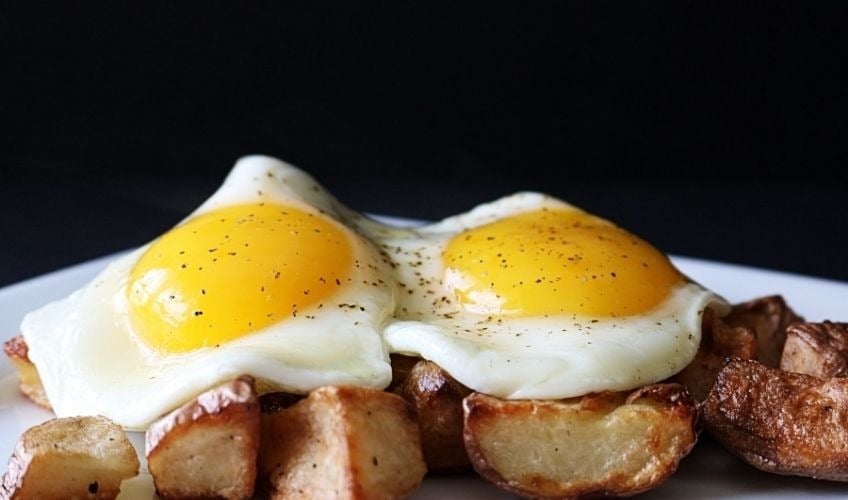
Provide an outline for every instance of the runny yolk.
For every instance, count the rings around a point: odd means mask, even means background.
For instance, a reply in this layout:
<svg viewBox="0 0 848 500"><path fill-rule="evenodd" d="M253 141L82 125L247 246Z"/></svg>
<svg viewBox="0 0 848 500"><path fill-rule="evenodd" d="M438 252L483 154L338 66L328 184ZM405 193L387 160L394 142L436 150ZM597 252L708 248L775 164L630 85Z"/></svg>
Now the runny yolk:
<svg viewBox="0 0 848 500"><path fill-rule="evenodd" d="M683 278L666 256L648 243L602 219L582 212L563 210L542 210L521 214L462 232L451 240L444 251L445 283L468 310L484 314L507 314L523 316L569 313L605 317L631 315L646 311L659 304Z"/></svg>
<svg viewBox="0 0 848 500"><path fill-rule="evenodd" d="M268 204L229 206L192 218L156 240L137 262L129 277L127 290L132 321L141 338L151 347L161 352L178 353L221 344L293 316L324 301L348 281L354 261L352 245L345 229L325 216L292 207Z"/></svg>

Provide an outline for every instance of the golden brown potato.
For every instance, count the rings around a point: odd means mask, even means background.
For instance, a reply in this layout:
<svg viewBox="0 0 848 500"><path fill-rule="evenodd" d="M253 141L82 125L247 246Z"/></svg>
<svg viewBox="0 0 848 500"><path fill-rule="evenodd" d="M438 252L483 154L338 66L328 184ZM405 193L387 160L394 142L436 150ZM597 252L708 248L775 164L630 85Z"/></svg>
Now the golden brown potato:
<svg viewBox="0 0 848 500"><path fill-rule="evenodd" d="M409 402L416 412L421 438L424 459L430 472L455 472L471 468L463 441L463 418L462 401L471 391L451 377L435 363L428 361L419 361L411 369L402 384L395 388L395 392Z"/></svg>
<svg viewBox="0 0 848 500"><path fill-rule="evenodd" d="M745 327L754 330L756 334L758 347L758 360L765 365L776 368L780 365L780 361L786 336L786 327L793 323L804 320L794 312L780 295L759 298L743 303L734 305L730 314L723 319L731 327Z"/></svg>
<svg viewBox="0 0 848 500"><path fill-rule="evenodd" d="M54 419L29 429L23 433L15 448L0 487L0 498L23 500L33 499L46 500L62 500L71 498L112 499L118 495L122 481L138 475L139 463L136 452L121 427L103 416Z"/></svg>
<svg viewBox="0 0 848 500"><path fill-rule="evenodd" d="M848 378L834 378L824 380L811 376L770 368L754 360L729 360L721 371L712 390L702 406L703 419L709 432L730 451L755 467L768 472L842 481L848 480Z"/></svg>
<svg viewBox="0 0 848 500"><path fill-rule="evenodd" d="M260 430L259 405L252 377L240 378L202 393L194 400L168 414L149 427L146 436L146 451L148 466L159 496L166 499L211 498L241 499L251 497L254 489Z"/></svg>
<svg viewBox="0 0 848 500"><path fill-rule="evenodd" d="M411 410L403 399L393 394L373 389L352 387L324 387L312 391L307 397L288 409L262 415L262 442L259 461L260 475L264 488L272 499L295 498L381 499L403 498L413 492L419 485L426 471L422 455L418 428Z"/></svg>
<svg viewBox="0 0 848 500"><path fill-rule="evenodd" d="M810 375L823 379L848 376L848 323L835 323L827 321L821 323L797 323L787 327L787 336L781 360L780 369Z"/></svg>
<svg viewBox="0 0 848 500"><path fill-rule="evenodd" d="M696 441L697 410L694 402L684 387L678 384L656 384L628 393L603 393L560 401L520 400L509 401L475 393L464 399L465 421L464 438L473 466L480 475L504 489L524 497L537 498L574 498L586 496L628 496L654 488L667 479L676 469L680 460L689 453Z"/></svg>
<svg viewBox="0 0 848 500"><path fill-rule="evenodd" d="M38 373L33 363L29 360L28 353L28 347L23 337L19 335L9 340L4 343L4 352L16 370L18 375L20 391L27 397L35 403L49 410L53 410L47 398Z"/></svg>
<svg viewBox="0 0 848 500"><path fill-rule="evenodd" d="M724 365L727 358L732 357L748 359L753 359L757 357L757 340L754 331L750 328L739 326L733 327L726 324L721 318L717 317L712 309L706 309L703 316L702 337L697 354L692 362L670 380L685 385L695 400L699 402L704 400L712 386L718 373Z"/></svg>

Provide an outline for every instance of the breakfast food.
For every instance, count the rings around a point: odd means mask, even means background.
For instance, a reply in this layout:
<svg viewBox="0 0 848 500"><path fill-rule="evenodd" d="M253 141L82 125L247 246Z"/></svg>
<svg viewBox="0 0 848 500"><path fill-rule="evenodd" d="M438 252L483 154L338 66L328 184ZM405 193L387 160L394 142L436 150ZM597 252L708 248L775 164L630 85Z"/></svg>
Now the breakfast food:
<svg viewBox="0 0 848 500"><path fill-rule="evenodd" d="M18 499L63 500L70 498L113 499L118 495L122 481L137 476L139 469L139 462L135 450L121 427L103 417L73 417L61 419L54 419L29 429L21 437L10 460L8 471L3 477L0 486L0 499Z"/></svg>
<svg viewBox="0 0 848 500"><path fill-rule="evenodd" d="M701 343L698 351L692 362L680 372L674 376L672 380L686 386L693 398L699 402L703 401L707 396L719 372L723 367L727 358L732 357L743 359L757 359L758 345L756 334L753 329L741 326L734 327L729 325L721 318L716 317L713 311L708 309L704 314Z"/></svg>
<svg viewBox="0 0 848 500"><path fill-rule="evenodd" d="M825 321L821 323L800 323L789 326L786 331L786 340L780 363L781 370L807 374L823 379L848 376L848 324Z"/></svg>
<svg viewBox="0 0 848 500"><path fill-rule="evenodd" d="M786 337L786 330L789 325L803 320L788 305L781 295L757 298L741 304L736 304L724 319L727 324L732 326L749 328L755 332L757 339L758 352L757 359L762 363L771 367L779 367Z"/></svg>
<svg viewBox="0 0 848 500"><path fill-rule="evenodd" d="M615 225L554 198L536 193L518 193L431 225L408 229L389 228L364 221L358 224L391 257L400 292L393 320L384 327L385 340L392 351L433 361L467 388L506 399L552 399L579 396L592 392L628 390L661 381L683 369L693 358L699 346L703 310L710 306L723 316L729 307L719 297L687 279L654 247Z"/></svg>
<svg viewBox="0 0 848 500"><path fill-rule="evenodd" d="M420 360L411 367L402 380L393 391L409 402L415 412L421 436L422 451L429 473L459 472L470 468L470 464L463 440L463 399L470 394L470 390L460 384L433 362Z"/></svg>
<svg viewBox="0 0 848 500"><path fill-rule="evenodd" d="M465 441L474 467L481 475L509 491L528 498L578 498L592 496L629 496L657 486L675 471L679 462L695 446L697 414L694 402L683 387L677 384L656 384L628 393L601 393L563 401L507 401L480 394L474 394L465 399Z"/></svg>
<svg viewBox="0 0 848 500"><path fill-rule="evenodd" d="M219 498L236 500L253 497L260 430L259 403L252 378L241 377L200 394L197 398L156 421L147 431L145 452L149 471L153 478L157 494L164 499Z"/></svg>
<svg viewBox="0 0 848 500"><path fill-rule="evenodd" d="M10 361L17 372L20 391L32 401L46 409L51 409L50 403L47 398L38 371L28 357L28 347L22 336L19 335L9 340L4 343L4 353Z"/></svg>
<svg viewBox="0 0 848 500"><path fill-rule="evenodd" d="M261 393L275 390L302 394L326 384L384 388L390 383L389 351L429 359L469 389L509 399L574 397L596 391L633 389L665 379L687 366L699 348L702 312L709 306L724 315L728 307L719 297L687 279L657 249L615 225L549 196L521 192L431 225L410 229L393 228L367 219L344 207L304 172L271 158L250 157L240 160L219 190L180 224L156 240L117 259L85 288L25 316L21 330L56 415L102 414L131 429L144 429L155 419L211 387L245 373L256 378Z"/></svg>
<svg viewBox="0 0 848 500"><path fill-rule="evenodd" d="M60 415L103 414L129 429L148 430L147 459L159 494L166 498L250 496L255 484L272 496L400 497L414 491L425 472L452 472L472 467L495 484L523 496L631 495L655 487L667 478L696 442L697 407L682 382L698 402L707 398L727 356L753 358L777 367L789 324L799 319L779 296L733 306L678 271L663 253L620 227L559 200L537 193L518 193L433 224L410 228L389 227L346 208L303 171L267 157L242 158L219 190L172 231L116 260L89 284L68 297L29 314L22 323L22 337L8 342L5 350L21 376L21 390Z"/></svg>
<svg viewBox="0 0 848 500"><path fill-rule="evenodd" d="M361 387L324 387L312 391L309 396L290 407L262 414L262 440L259 463L261 484L272 499L295 498L338 498L355 499L378 498L404 498L416 489L426 473L418 430L410 408L403 399L387 392Z"/></svg>
<svg viewBox="0 0 848 500"><path fill-rule="evenodd" d="M721 371L702 408L706 429L729 450L753 466L769 472L841 481L848 481L848 378L835 377L825 380L816 377L774 369L752 360L732 359Z"/></svg>
<svg viewBox="0 0 848 500"><path fill-rule="evenodd" d="M379 330L395 306L388 262L372 244L343 223L345 210L303 172L268 158L252 157L241 160L218 191L176 228L149 244L118 258L90 283L72 295L26 315L20 329L56 415L102 414L131 429L144 430L152 421L209 388L243 374L253 375L264 388L304 393L321 385L348 384L379 388L387 386L392 372Z"/></svg>
<svg viewBox="0 0 848 500"><path fill-rule="evenodd" d="M773 367L781 366L781 357L786 358L787 354L784 345L787 341L787 332L791 331L794 325L803 320L788 305L782 296L772 295L754 299L732 306L731 311L727 316L719 317L711 309L704 312L701 343L695 358L687 367L677 374L671 379L686 386L695 399L700 402L704 400L728 358L752 359Z"/></svg>

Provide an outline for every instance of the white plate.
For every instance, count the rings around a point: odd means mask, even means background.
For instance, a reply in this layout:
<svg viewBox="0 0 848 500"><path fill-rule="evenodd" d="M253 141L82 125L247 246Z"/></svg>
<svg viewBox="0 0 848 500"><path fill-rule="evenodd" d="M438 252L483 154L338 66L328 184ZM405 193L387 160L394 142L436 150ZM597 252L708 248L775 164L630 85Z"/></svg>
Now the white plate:
<svg viewBox="0 0 848 500"><path fill-rule="evenodd" d="M825 498L844 497L848 491L848 485L766 474L752 468L729 455L711 441L700 444L681 464L679 471L661 487L644 495L645 498L731 498L758 499ZM678 257L673 260L686 274L732 301L739 301L767 294L781 293L796 310L810 320L835 319L848 320L848 284L732 265ZM111 257L104 257L0 289L0 342L16 335L20 320L26 312L49 301L66 295L93 277ZM23 430L50 417L49 413L36 407L18 394L12 368L4 356L0 356L0 463L11 454L14 444ZM462 498L474 499L513 498L472 475L426 479L423 486L412 498L419 499ZM152 488L148 476L144 474L127 489L126 484L121 498L152 498ZM141 442L138 434L133 439L138 446Z"/></svg>

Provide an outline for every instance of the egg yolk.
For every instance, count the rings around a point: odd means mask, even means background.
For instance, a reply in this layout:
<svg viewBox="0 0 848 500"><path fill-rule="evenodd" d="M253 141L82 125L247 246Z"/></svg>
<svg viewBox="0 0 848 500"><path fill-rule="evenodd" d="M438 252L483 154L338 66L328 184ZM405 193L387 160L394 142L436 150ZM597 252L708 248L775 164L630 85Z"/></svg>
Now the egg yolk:
<svg viewBox="0 0 848 500"><path fill-rule="evenodd" d="M149 346L159 351L175 353L219 345L298 314L313 306L317 307L348 281L354 262L352 245L345 229L325 216L297 208L267 204L230 206L192 218L156 240L137 262L129 277L128 290L130 316L139 335Z"/></svg>
<svg viewBox="0 0 848 500"><path fill-rule="evenodd" d="M557 210L541 210L518 215L465 231L454 237L444 249L445 283L467 310L484 314L506 314L526 316L566 313L606 317L630 315L649 310L661 302L675 285L683 279L665 255L646 242L607 221L579 211Z"/></svg>

